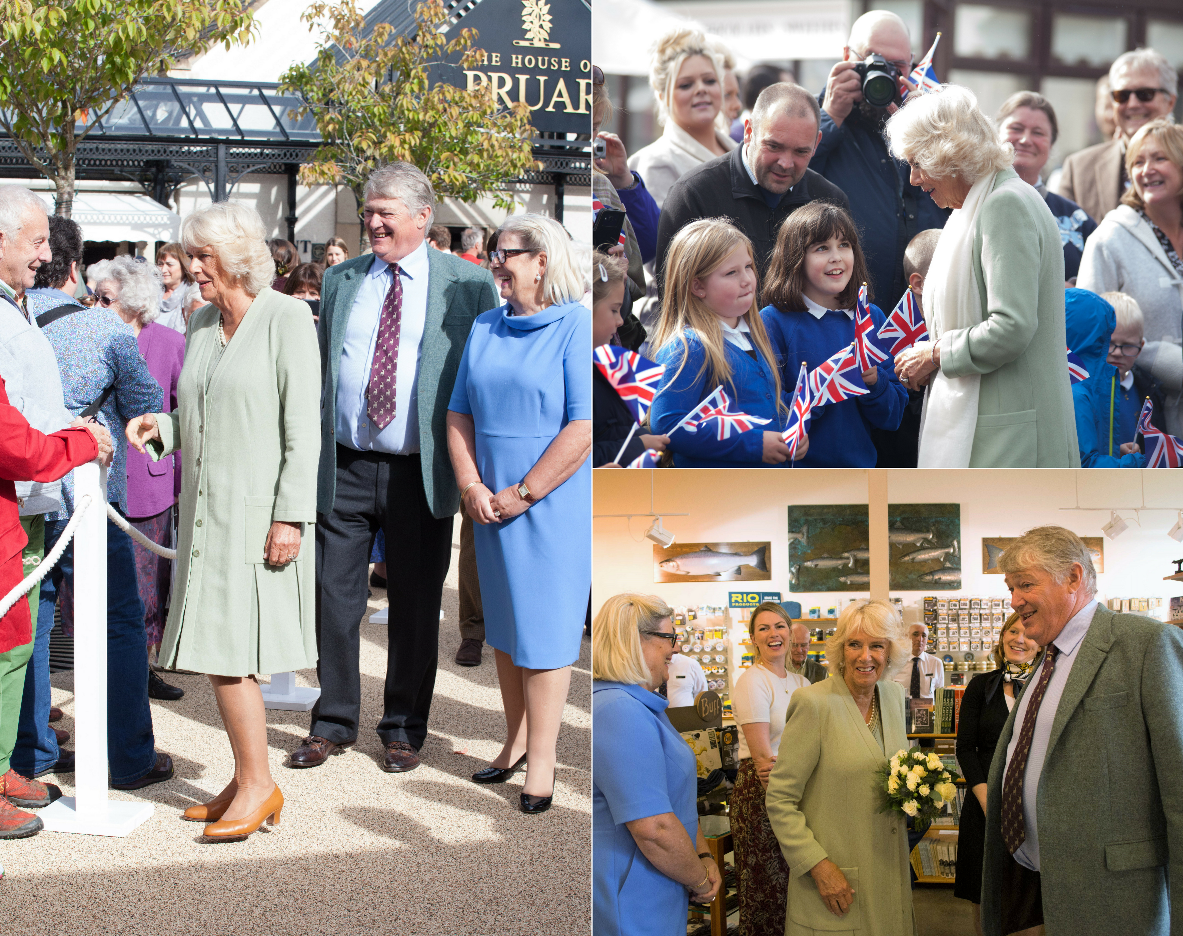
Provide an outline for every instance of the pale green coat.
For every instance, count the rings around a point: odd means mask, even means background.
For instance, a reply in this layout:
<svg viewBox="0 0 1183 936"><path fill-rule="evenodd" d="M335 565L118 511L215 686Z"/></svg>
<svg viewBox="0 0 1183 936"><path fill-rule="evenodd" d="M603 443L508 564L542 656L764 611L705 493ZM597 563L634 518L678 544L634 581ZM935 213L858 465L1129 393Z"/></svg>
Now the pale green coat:
<svg viewBox="0 0 1183 936"><path fill-rule="evenodd" d="M1067 366L1063 249L1058 227L1042 198L1031 188L1031 198L996 186L1017 176L1011 168L998 173L992 193L983 201L974 231L973 270L984 319L977 326L947 332L940 337L940 367L949 378L981 374L977 422L969 467L993 468L1014 467L1080 467L1073 403Z"/></svg>
<svg viewBox="0 0 1183 936"><path fill-rule="evenodd" d="M843 678L831 673L825 680L793 692L778 754L766 794L768 816L790 870L785 936L811 936L816 933L849 933L864 936L911 936L914 932L906 824L902 815L880 812L881 795L875 771L896 751L907 748L903 687L887 679L877 684L885 744L882 750L867 726ZM851 909L841 918L832 914L821 899L809 870L827 857L841 869L856 894Z"/></svg>
<svg viewBox="0 0 1183 936"><path fill-rule="evenodd" d="M184 454L175 588L159 657L165 666L228 677L291 671L311 666L316 662L314 529L319 438L319 354L314 323L307 304L266 288L257 296L226 348L206 391L208 365L217 348L218 310L209 304L195 311L189 322L184 363L178 386L179 411L157 415L162 441L149 443L154 459L180 450ZM299 559L283 568L264 564L264 546L272 521L304 523Z"/></svg>

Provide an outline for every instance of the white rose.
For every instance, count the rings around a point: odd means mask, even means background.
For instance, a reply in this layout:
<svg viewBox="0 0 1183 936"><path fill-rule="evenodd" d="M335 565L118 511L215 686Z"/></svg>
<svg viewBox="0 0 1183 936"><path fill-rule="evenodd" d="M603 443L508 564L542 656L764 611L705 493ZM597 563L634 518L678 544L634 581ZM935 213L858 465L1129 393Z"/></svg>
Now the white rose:
<svg viewBox="0 0 1183 936"><path fill-rule="evenodd" d="M915 791L920 782L920 778L913 772L908 772L906 779L906 784L909 791Z"/></svg>
<svg viewBox="0 0 1183 936"><path fill-rule="evenodd" d="M944 766L940 758L937 754L933 753L928 756L927 763L928 768L932 770L939 770Z"/></svg>
<svg viewBox="0 0 1183 936"><path fill-rule="evenodd" d="M914 760L923 761L927 758L924 753L919 750L912 755Z"/></svg>
<svg viewBox="0 0 1183 936"><path fill-rule="evenodd" d="M917 765L912 769L917 775L919 777L923 777L927 775L927 772L923 766Z"/></svg>
<svg viewBox="0 0 1183 936"><path fill-rule="evenodd" d="M908 815L913 817L918 814L919 810L918 804L914 801L908 801L901 806L902 810Z"/></svg>
<svg viewBox="0 0 1183 936"><path fill-rule="evenodd" d="M938 786L938 791L944 802L951 802L955 800L956 796L956 787L953 783L947 782Z"/></svg>
<svg viewBox="0 0 1183 936"><path fill-rule="evenodd" d="M890 773L894 774L897 772L900 766L900 763L898 755L890 760Z"/></svg>
<svg viewBox="0 0 1183 936"><path fill-rule="evenodd" d="M887 789L889 793L893 794L897 792L901 783L898 778L893 776L888 779Z"/></svg>
<svg viewBox="0 0 1183 936"><path fill-rule="evenodd" d="M930 792L930 788L928 784L923 784L919 786L917 791L921 797L927 797Z"/></svg>

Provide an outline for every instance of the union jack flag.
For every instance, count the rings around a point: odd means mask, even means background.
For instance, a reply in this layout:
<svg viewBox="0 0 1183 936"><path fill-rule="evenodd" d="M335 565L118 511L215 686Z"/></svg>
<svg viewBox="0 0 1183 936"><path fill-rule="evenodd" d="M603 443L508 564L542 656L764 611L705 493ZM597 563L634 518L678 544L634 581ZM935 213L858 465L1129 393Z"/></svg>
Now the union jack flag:
<svg viewBox="0 0 1183 936"><path fill-rule="evenodd" d="M718 440L722 441L731 437L733 433L741 433L772 421L731 410L731 402L721 385L675 426L668 435L673 439L675 433L682 431L695 434L710 421L717 421L715 428Z"/></svg>
<svg viewBox="0 0 1183 936"><path fill-rule="evenodd" d="M602 345L593 351L593 360L595 365L614 388L622 400L630 410L636 422L642 422L651 405L665 367L649 360L632 351L611 345Z"/></svg>
<svg viewBox="0 0 1183 936"><path fill-rule="evenodd" d="M875 326L869 309L867 285L864 283L859 289L856 307L854 351L861 371L866 371L877 364L888 360L889 355L875 343Z"/></svg>
<svg viewBox="0 0 1183 936"><path fill-rule="evenodd" d="M1081 358L1069 349L1067 349L1067 359L1070 378L1070 384L1080 383L1089 377L1089 373L1085 367Z"/></svg>
<svg viewBox="0 0 1183 936"><path fill-rule="evenodd" d="M843 401L852 397L870 393L861 376L862 370L858 367L853 343L837 353L809 374L809 387L812 394L812 405L816 406Z"/></svg>
<svg viewBox="0 0 1183 936"><path fill-rule="evenodd" d="M908 77L913 83L917 85L920 92L929 92L939 88L940 82L936 75L932 65L932 60L941 35L938 31L931 47L921 61L916 66ZM902 97L906 99L906 92Z"/></svg>
<svg viewBox="0 0 1183 936"><path fill-rule="evenodd" d="M925 322L910 287L886 319L877 336L883 342L894 341L887 350L894 356L919 341L928 339L929 335Z"/></svg>
<svg viewBox="0 0 1183 936"><path fill-rule="evenodd" d="M1143 436L1143 447L1146 454L1146 468L1162 467L1183 467L1183 442L1176 438L1158 430L1151 422L1153 408L1150 399L1146 399L1139 417L1138 430Z"/></svg>
<svg viewBox="0 0 1183 936"><path fill-rule="evenodd" d="M793 396L787 428L781 434L790 451L790 460L795 459L798 447L808 430L812 405L806 364L802 363Z"/></svg>
<svg viewBox="0 0 1183 936"><path fill-rule="evenodd" d="M659 451L652 449L647 449L639 456L627 465L628 468L652 468L657 467L661 456Z"/></svg>

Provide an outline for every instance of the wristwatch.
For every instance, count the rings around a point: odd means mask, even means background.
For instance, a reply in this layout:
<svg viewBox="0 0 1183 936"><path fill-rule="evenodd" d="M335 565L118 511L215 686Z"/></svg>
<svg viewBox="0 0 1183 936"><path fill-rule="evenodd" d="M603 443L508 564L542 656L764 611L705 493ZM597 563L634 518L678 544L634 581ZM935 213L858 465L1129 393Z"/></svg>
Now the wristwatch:
<svg viewBox="0 0 1183 936"><path fill-rule="evenodd" d="M531 505L535 503L536 499L529 490L524 481L519 484L517 491L518 494L526 503Z"/></svg>

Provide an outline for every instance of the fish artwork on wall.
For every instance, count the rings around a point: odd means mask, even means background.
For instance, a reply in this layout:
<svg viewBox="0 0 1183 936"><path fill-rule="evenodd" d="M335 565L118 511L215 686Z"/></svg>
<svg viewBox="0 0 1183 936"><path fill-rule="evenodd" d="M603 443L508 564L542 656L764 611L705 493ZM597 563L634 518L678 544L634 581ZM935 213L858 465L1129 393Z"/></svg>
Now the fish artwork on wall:
<svg viewBox="0 0 1183 936"><path fill-rule="evenodd" d="M986 574L1003 574L998 564L1000 558L1007 547L1015 541L1018 537L982 537L982 571ZM1104 573L1104 537L1081 537L1090 554L1095 572Z"/></svg>
<svg viewBox="0 0 1183 936"><path fill-rule="evenodd" d="M919 590L932 591L961 589L961 537L959 504L889 504L889 586L892 591Z"/></svg>
<svg viewBox="0 0 1183 936"><path fill-rule="evenodd" d="M665 548L654 545L654 581L658 583L694 582L747 581L770 580L769 557L771 542L717 542L713 543L684 543Z"/></svg>

